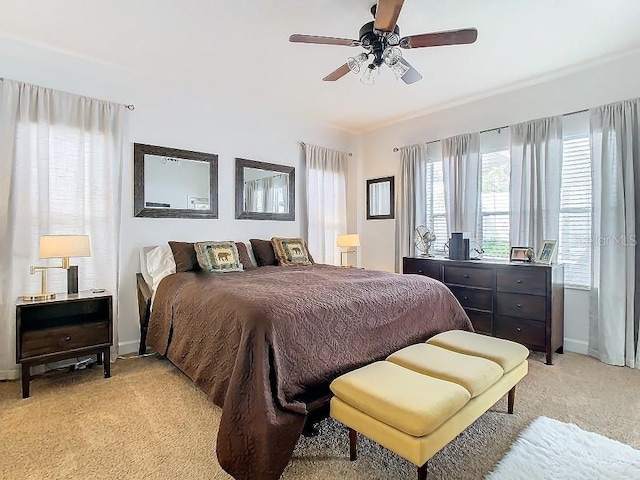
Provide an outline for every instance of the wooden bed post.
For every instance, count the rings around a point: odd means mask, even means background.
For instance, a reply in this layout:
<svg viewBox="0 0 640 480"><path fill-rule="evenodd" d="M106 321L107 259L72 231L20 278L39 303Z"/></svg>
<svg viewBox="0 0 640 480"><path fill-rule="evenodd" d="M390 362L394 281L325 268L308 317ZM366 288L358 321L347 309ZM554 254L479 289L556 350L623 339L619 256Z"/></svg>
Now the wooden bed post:
<svg viewBox="0 0 640 480"><path fill-rule="evenodd" d="M508 393L508 413L513 415L514 409L515 396L516 386L513 386L513 387Z"/></svg>
<svg viewBox="0 0 640 480"><path fill-rule="evenodd" d="M138 305L140 329L140 334L139 355L145 354L146 350L146 339L150 313L152 292L141 273L137 273L136 276L137 289Z"/></svg>
<svg viewBox="0 0 640 480"><path fill-rule="evenodd" d="M357 432L353 429L349 428L350 451L350 461L355 461L357 458Z"/></svg>

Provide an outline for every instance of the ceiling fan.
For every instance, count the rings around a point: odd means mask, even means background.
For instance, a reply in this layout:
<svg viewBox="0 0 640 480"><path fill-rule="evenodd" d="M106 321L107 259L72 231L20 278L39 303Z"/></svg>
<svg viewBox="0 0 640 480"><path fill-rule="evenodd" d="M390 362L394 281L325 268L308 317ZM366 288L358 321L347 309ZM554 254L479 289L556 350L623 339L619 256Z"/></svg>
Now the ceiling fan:
<svg viewBox="0 0 640 480"><path fill-rule="evenodd" d="M405 0L379 0L377 4L372 6L371 10L374 20L363 25L359 32L359 40L343 38L312 35L293 34L289 37L289 41L295 43L303 43L362 47L365 51L348 58L347 62L325 77L323 81L336 81L351 71L357 74L365 67L361 82L368 85L375 85L375 74L384 63L393 71L397 80L401 79L407 84L412 84L422 79L422 75L413 68L403 57L401 49L411 49L446 45L469 44L475 42L477 38L477 30L473 28L445 31L400 37L400 29L396 23L402 7ZM365 65L371 59L371 63Z"/></svg>

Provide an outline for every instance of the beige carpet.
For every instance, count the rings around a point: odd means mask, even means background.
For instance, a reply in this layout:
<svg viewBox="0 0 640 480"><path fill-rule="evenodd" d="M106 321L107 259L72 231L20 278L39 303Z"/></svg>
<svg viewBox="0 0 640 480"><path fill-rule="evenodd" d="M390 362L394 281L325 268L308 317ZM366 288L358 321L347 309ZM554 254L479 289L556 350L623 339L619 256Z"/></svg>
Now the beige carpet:
<svg viewBox="0 0 640 480"><path fill-rule="evenodd" d="M19 382L0 382L0 479L229 479L216 462L215 443L220 411L169 362L155 357L118 360L112 367L112 379L104 380L99 369L72 372L53 372L32 381L32 398L21 400ZM429 480L482 479L504 455L521 430L539 415L574 423L586 430L593 431L640 449L640 370L607 366L589 357L569 353L557 357L556 366L545 366L542 354L533 354L530 360L530 373L520 384L516 400L516 415L507 415L504 399L429 462ZM361 441L359 460L349 463L347 437L341 426L330 420L322 422L322 436L310 439L301 439L283 479L349 479L385 480L415 478L415 470L410 464L365 439Z"/></svg>

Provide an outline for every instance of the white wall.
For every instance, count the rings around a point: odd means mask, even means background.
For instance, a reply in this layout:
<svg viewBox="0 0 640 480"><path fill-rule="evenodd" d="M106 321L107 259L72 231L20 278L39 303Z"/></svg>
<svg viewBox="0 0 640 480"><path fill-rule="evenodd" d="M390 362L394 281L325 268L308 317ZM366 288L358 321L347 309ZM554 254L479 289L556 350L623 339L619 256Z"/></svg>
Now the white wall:
<svg viewBox="0 0 640 480"><path fill-rule="evenodd" d="M612 102L640 96L640 52L636 52L547 79L536 84L511 89L502 93L378 129L360 136L360 172L359 185L363 185L367 179L398 174L399 154L393 152L393 148L440 139L458 134L485 130L542 117L567 113ZM357 227L361 237L361 264L366 267L394 271L394 220L365 221L365 193L357 196ZM586 353L586 343L588 339L588 291L567 289L565 299L565 345L567 349ZM442 76L447 72L436 72Z"/></svg>
<svg viewBox="0 0 640 480"><path fill-rule="evenodd" d="M4 77L74 93L117 102L135 104L135 111L127 113L130 134L126 144L122 178L122 208L120 266L119 343L123 352L136 350L139 337L136 298L135 274L139 269L138 249L142 246L158 244L170 240L247 240L254 237L295 236L302 234L304 206L301 141L354 152L352 159L355 166L356 138L350 134L293 118L286 118L275 112L263 112L243 103L241 91L201 91L129 70L6 38L0 37L0 63ZM207 220L133 218L133 142L219 154L219 219ZM234 157L296 166L296 221L290 222L235 220L234 185ZM353 208L350 214L350 224L355 224Z"/></svg>

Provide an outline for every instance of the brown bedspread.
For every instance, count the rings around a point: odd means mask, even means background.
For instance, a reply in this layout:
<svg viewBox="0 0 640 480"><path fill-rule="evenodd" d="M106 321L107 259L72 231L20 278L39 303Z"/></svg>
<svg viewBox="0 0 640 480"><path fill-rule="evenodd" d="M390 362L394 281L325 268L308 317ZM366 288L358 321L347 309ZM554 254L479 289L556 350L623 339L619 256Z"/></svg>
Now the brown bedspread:
<svg viewBox="0 0 640 480"><path fill-rule="evenodd" d="M385 272L316 265L308 267L263 267L251 271L223 274L187 272L168 276L159 285L153 307L148 334L148 345L171 361L202 389L222 411L217 443L219 464L237 480L267 480L279 478L290 459L305 420L305 405L301 400L309 391L327 384L341 374L386 356L399 349L450 329L472 330L470 321L457 301L444 285L427 277L416 275L399 275Z"/></svg>

